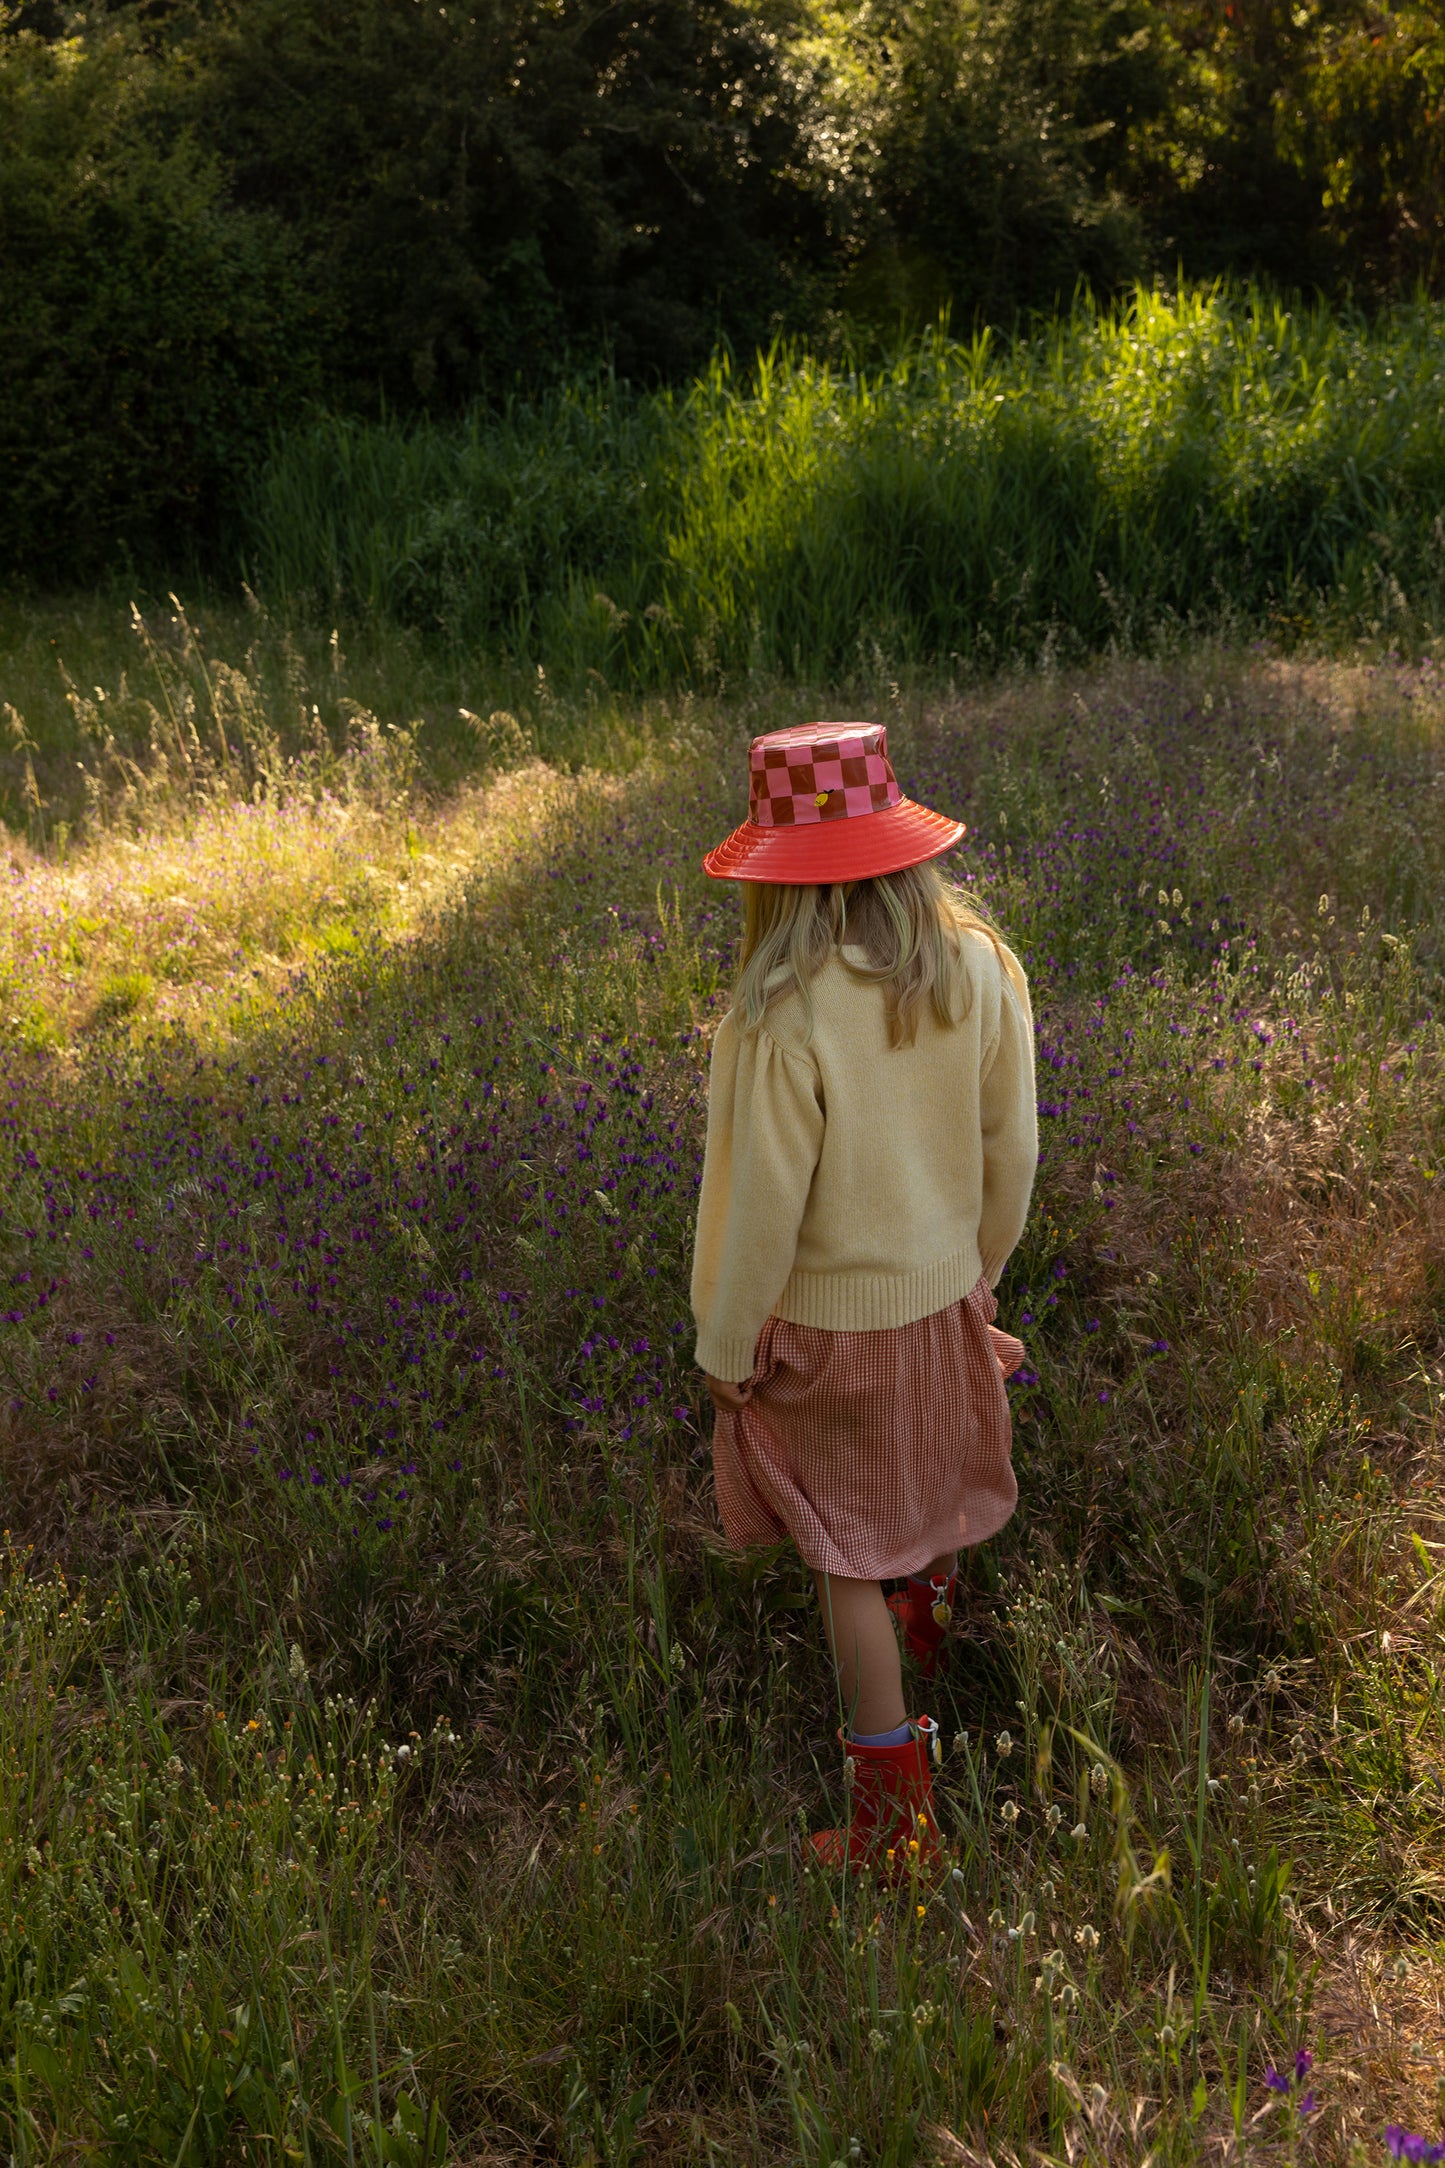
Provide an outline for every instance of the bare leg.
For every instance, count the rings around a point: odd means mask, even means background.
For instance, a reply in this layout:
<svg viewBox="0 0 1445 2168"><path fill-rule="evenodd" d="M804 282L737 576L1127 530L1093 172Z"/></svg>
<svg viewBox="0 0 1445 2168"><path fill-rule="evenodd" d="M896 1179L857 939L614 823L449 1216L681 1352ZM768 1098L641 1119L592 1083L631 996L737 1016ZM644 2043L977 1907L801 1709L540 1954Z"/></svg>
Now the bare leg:
<svg viewBox="0 0 1445 2168"><path fill-rule="evenodd" d="M957 1550L941 1555L919 1570L915 1577L921 1580L947 1579L956 1569L958 1557Z"/></svg>
<svg viewBox="0 0 1445 2168"><path fill-rule="evenodd" d="M883 1733L904 1724L907 1714L902 1687L900 1653L880 1583L817 1573L814 1581L836 1670L844 1720L854 1731L867 1735Z"/></svg>

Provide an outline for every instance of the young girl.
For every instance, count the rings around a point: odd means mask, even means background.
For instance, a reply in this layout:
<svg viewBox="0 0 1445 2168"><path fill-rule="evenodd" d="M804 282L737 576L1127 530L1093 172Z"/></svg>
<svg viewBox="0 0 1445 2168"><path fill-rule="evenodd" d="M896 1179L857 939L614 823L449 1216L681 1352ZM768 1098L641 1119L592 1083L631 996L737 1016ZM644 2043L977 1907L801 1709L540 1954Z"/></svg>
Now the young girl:
<svg viewBox="0 0 1445 2168"><path fill-rule="evenodd" d="M881 725L807 725L755 738L750 749L750 818L703 861L709 875L748 883L740 975L713 1048L708 1128L692 1280L698 1359L715 1405L714 1466L723 1527L739 1547L791 1539L813 1573L846 1716L852 1798L847 1827L813 1837L825 1861L866 1865L927 1832L937 1724L907 1717L892 1610L920 1667L931 1677L950 1616L958 1549L995 1534L1017 1503L1004 1379L1023 1359L1022 1345L993 1329L995 1284L1023 1229L1037 1157L1031 1018L1025 977L1015 957L928 862L958 842L964 827L901 797ZM886 1600L883 1577L903 1584Z"/></svg>

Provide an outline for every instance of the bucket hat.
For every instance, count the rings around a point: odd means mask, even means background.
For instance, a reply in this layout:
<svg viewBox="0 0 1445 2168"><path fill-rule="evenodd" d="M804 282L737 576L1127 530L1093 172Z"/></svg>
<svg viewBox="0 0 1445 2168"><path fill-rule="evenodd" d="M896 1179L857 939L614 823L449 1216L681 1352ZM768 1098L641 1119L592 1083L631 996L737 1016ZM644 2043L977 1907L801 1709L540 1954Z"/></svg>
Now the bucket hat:
<svg viewBox="0 0 1445 2168"><path fill-rule="evenodd" d="M815 722L764 734L752 740L749 757L749 817L703 859L704 870L714 878L801 885L854 881L894 872L941 854L961 839L965 825L903 797L887 752L886 727L866 722Z"/></svg>

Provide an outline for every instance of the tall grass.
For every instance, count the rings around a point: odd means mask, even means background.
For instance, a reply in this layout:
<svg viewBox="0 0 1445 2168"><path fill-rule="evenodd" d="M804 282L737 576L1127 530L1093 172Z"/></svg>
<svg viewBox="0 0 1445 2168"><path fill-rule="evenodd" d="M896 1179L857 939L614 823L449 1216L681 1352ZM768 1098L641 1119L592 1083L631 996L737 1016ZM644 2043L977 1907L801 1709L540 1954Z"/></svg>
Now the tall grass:
<svg viewBox="0 0 1445 2168"><path fill-rule="evenodd" d="M1115 312L1080 303L1068 317L1014 339L925 337L884 367L838 367L796 351L775 351L744 371L722 356L688 392L646 394L604 379L453 425L322 421L279 444L253 495L249 536L256 579L268 595L321 609L381 613L567 676L635 685L748 674L838 675L875 647L895 662L986 664L1008 655L1142 641L1183 622L1362 629L1439 623L1445 577L1444 314L1424 304L1371 322L1321 306L1293 309L1259 292L1138 293Z"/></svg>
<svg viewBox="0 0 1445 2168"><path fill-rule="evenodd" d="M829 1680L804 1577L787 1551L738 1563L719 1542L685 1302L709 1035L726 997L735 900L704 883L697 854L735 812L742 712L704 729L691 702L631 773L518 778L507 844L428 920L307 952L272 995L244 1001L211 955L183 1015L82 1020L49 1052L0 1007L0 1464L17 1553L0 1567L0 2140L17 2161L650 2163L763 2164L1378 2160L1387 2117L1434 2135L1445 1720L1442 939L1438 812L1444 703L1436 668L1290 671L1210 656L1015 685L982 701L887 711L902 775L971 824L960 865L1025 953L1037 1001L1042 1159L1036 1208L1002 1294L1032 1370L1014 1396L1021 1513L966 1566L940 1716L949 1873L902 1896L808 1870L799 1836L841 1801ZM21 864L34 904L25 997L63 1024L76 968L61 876L145 855L125 825ZM238 793L197 824L191 894L234 881L252 810ZM306 885L311 797L279 799L298 916L334 908ZM135 966L160 973L169 933L136 911ZM436 849L437 809L416 793L417 849Z"/></svg>

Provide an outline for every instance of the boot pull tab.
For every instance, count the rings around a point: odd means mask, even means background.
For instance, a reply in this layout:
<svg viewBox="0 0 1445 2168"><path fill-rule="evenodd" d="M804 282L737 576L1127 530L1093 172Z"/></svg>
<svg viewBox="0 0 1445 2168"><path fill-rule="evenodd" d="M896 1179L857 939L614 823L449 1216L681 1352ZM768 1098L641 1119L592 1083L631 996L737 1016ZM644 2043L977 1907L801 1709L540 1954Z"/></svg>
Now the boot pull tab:
<svg viewBox="0 0 1445 2168"><path fill-rule="evenodd" d="M948 1599L949 1577L931 1579L929 1584L933 1599L931 1614L934 1624L941 1628L946 1628L952 1620L952 1607Z"/></svg>
<svg viewBox="0 0 1445 2168"><path fill-rule="evenodd" d="M942 1767L943 1757L939 1725L927 1715L922 1715L914 1720L914 1727L928 1757L935 1767Z"/></svg>

